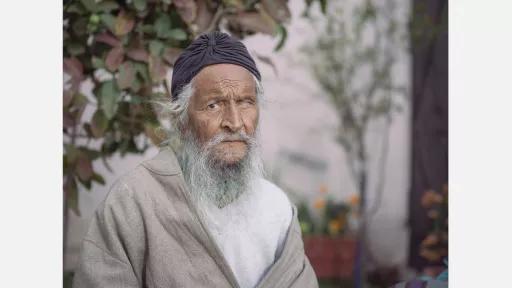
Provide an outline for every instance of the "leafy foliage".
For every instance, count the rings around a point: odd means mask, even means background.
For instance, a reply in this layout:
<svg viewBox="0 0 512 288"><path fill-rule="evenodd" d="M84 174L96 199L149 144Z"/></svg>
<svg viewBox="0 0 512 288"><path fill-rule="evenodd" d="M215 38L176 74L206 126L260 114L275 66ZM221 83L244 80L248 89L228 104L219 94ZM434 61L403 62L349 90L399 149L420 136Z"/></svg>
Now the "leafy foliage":
<svg viewBox="0 0 512 288"><path fill-rule="evenodd" d="M240 38L256 33L263 33L278 37L277 50L282 47L286 38L285 25L291 17L286 0L138 0L124 1L102 0L64 0L63 22L64 62L65 81L63 90L64 176L64 190L65 200L69 207L79 215L78 202L78 185L91 189L92 183L104 184L103 177L94 171L93 161L102 159L108 169L108 158L115 153L127 154L144 152L152 144L158 145L165 137L161 131L161 121L151 103L159 99L169 99L170 92L165 77L181 51L199 34L210 31L223 29ZM86 81L92 84L92 98L82 94L81 86ZM84 117L86 110L90 111L91 118Z"/></svg>

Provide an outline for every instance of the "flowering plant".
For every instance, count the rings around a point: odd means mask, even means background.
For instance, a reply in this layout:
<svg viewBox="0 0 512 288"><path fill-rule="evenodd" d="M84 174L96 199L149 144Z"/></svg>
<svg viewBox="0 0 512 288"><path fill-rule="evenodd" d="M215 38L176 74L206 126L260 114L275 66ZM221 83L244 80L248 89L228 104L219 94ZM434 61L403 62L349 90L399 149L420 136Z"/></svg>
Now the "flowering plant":
<svg viewBox="0 0 512 288"><path fill-rule="evenodd" d="M335 201L333 198L326 195L327 191L326 186L321 186L319 190L321 194L314 201L312 207L314 209L309 209L307 203L303 201L298 206L298 215L303 235L314 234L319 234L333 236L343 235L349 233L353 228L352 222L358 215L359 198L356 194L343 201ZM312 217L312 214L316 215L317 217Z"/></svg>
<svg viewBox="0 0 512 288"><path fill-rule="evenodd" d="M448 256L448 186L445 184L442 189L441 193L431 190L425 192L421 200L423 207L427 209L427 215L431 221L431 228L427 235L421 243L420 246L420 256L428 260L429 262L436 263Z"/></svg>

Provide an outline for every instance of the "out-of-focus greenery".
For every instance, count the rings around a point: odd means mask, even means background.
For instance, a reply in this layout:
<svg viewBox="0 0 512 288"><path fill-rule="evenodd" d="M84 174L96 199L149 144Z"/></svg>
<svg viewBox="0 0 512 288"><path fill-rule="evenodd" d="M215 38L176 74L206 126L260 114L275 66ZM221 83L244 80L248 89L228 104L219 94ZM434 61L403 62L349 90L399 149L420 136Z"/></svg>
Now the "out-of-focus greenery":
<svg viewBox="0 0 512 288"><path fill-rule="evenodd" d="M277 37L276 50L280 49L285 42L287 33L284 25L290 20L290 12L286 0L138 0L124 1L102 0L64 0L63 23L64 58L63 117L64 149L63 164L65 203L79 216L78 185L90 189L93 183L105 184L103 177L93 169L93 161L101 159L108 169L108 158L117 152L121 154L142 153L153 144L157 145L167 137L161 128L161 121L152 104L155 100L170 99L170 92L165 76L182 50L198 35L205 32L223 29L240 38L256 33L268 34ZM81 85L86 81L92 84L92 97L88 97L82 93ZM325 11L327 0L305 0L308 8L314 2L321 3L320 7ZM85 113L93 116L84 118ZM263 57L262 62L269 62Z"/></svg>

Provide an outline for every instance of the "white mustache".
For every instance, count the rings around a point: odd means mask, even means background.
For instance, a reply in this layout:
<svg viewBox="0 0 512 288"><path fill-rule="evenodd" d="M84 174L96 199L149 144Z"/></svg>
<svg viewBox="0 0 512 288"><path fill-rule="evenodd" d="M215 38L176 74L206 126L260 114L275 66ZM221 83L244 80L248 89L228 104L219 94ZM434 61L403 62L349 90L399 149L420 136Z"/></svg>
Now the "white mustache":
<svg viewBox="0 0 512 288"><path fill-rule="evenodd" d="M241 131L243 132L231 133L221 132L212 137L205 146L205 149L208 149L221 143L221 142L228 141L240 141L244 142L249 145L254 145L256 142L255 138L248 135L245 132Z"/></svg>

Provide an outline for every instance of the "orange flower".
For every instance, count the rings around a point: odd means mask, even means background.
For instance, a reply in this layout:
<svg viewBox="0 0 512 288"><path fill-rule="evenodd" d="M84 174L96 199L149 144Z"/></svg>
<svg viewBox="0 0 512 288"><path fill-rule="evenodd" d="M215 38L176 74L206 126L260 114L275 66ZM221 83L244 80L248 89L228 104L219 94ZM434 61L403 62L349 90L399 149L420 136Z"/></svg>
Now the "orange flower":
<svg viewBox="0 0 512 288"><path fill-rule="evenodd" d="M444 184L443 186L442 193L445 195L449 194L448 193L448 184Z"/></svg>
<svg viewBox="0 0 512 288"><path fill-rule="evenodd" d="M442 198L441 195L440 195L433 190L427 190L423 195L421 201L421 205L426 208L428 208L432 206L433 204L442 202Z"/></svg>
<svg viewBox="0 0 512 288"><path fill-rule="evenodd" d="M435 251L433 251L428 249L422 248L420 252L420 256L421 256L428 260L432 262L440 260L441 256L440 254Z"/></svg>
<svg viewBox="0 0 512 288"><path fill-rule="evenodd" d="M429 211L427 215L428 215L429 218L434 219L438 218L439 216L439 212L435 210L430 210L432 211Z"/></svg>
<svg viewBox="0 0 512 288"><path fill-rule="evenodd" d="M326 203L325 199L321 198L317 198L314 203L314 205L313 203L314 208L319 209L321 209L325 207Z"/></svg>
<svg viewBox="0 0 512 288"><path fill-rule="evenodd" d="M329 234L334 235L338 234L342 228L342 224L340 221L336 220L331 220L330 222L329 220L328 226Z"/></svg>
<svg viewBox="0 0 512 288"><path fill-rule="evenodd" d="M439 240L437 236L438 235L433 234L429 234L421 243L421 245L422 247L435 245L438 241Z"/></svg>
<svg viewBox="0 0 512 288"><path fill-rule="evenodd" d="M349 197L348 202L352 207L356 207L359 206L360 200L359 195L355 194L353 194Z"/></svg>

